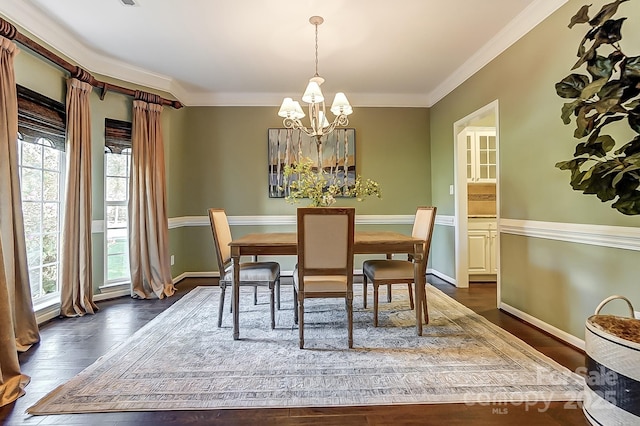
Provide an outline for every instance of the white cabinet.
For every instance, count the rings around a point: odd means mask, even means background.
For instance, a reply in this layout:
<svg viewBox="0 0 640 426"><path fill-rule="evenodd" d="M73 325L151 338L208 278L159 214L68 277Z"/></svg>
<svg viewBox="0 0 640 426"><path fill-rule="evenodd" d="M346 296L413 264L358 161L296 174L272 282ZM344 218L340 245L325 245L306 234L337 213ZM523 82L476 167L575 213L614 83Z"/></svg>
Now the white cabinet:
<svg viewBox="0 0 640 426"><path fill-rule="evenodd" d="M467 178L468 182L476 183L481 182L487 182L496 183L497 154L496 145L496 132L495 128L485 127L468 127L464 129L466 140Z"/></svg>
<svg viewBox="0 0 640 426"><path fill-rule="evenodd" d="M497 227L495 219L475 218L470 218L468 224L468 237L469 263L468 267L470 275L490 275L497 274Z"/></svg>

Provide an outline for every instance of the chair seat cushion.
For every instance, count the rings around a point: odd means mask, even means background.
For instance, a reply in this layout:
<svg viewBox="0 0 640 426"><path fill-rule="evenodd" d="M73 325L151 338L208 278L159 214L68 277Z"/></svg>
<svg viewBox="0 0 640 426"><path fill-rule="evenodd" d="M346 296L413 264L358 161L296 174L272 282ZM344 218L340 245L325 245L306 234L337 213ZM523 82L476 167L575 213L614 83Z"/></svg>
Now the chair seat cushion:
<svg viewBox="0 0 640 426"><path fill-rule="evenodd" d="M323 292L346 292L347 286L347 277L343 275L324 275L320 276L306 276L304 279L304 286L305 292L312 292L316 293ZM299 287L298 273L297 264L294 270L293 280L295 288L298 289Z"/></svg>
<svg viewBox="0 0 640 426"><path fill-rule="evenodd" d="M381 259L377 260L368 260L363 263L363 272L370 281L393 279L404 280L404 279L413 280L414 276L414 265L412 262L404 260L388 260Z"/></svg>
<svg viewBox="0 0 640 426"><path fill-rule="evenodd" d="M272 282L278 280L280 273L280 266L278 262L246 262L240 264L240 282ZM222 281L233 282L233 273L232 268L228 268L225 272L225 275Z"/></svg>

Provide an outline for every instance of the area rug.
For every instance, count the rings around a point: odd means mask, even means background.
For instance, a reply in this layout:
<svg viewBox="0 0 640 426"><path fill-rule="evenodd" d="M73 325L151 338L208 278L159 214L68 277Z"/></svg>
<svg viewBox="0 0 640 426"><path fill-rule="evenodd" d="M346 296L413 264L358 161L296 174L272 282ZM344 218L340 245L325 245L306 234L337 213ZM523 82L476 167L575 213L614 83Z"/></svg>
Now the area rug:
<svg viewBox="0 0 640 426"><path fill-rule="evenodd" d="M394 288L393 301L388 303L382 290L378 329L372 326L372 310L362 308L362 295L356 295L354 305L354 348L348 350L344 299L316 299L305 302L305 350L298 349L298 330L293 321L291 288L283 286L282 310L277 312L276 330L270 330L267 293L262 293L258 305L253 305L251 288L241 294L240 341L232 338L232 317L226 308L223 327L217 328L218 287L197 287L137 332L68 382L60 386L27 410L33 415L125 411L221 409L226 408L325 407L330 406L446 403L488 404L501 402L520 403L581 400L583 379L436 289L428 285L430 323L425 326L423 336L416 336L414 311L409 310L406 290ZM369 308L373 304L369 290Z"/></svg>

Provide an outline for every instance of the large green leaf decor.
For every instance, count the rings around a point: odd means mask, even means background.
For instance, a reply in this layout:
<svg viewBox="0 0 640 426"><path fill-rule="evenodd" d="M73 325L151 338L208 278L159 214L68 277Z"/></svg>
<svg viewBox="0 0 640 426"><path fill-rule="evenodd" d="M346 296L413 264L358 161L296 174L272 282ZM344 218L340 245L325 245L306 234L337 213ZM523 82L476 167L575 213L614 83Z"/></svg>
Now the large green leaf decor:
<svg viewBox="0 0 640 426"><path fill-rule="evenodd" d="M578 24L588 24L588 29L578 48L578 59L569 75L555 85L557 95L570 101L563 105L561 115L563 122L568 125L575 118L574 137L579 140L572 159L556 163L557 168L571 171L570 183L573 189L588 194L594 194L603 202L613 201L612 207L627 215L640 215L640 136L636 136L616 149L617 143L611 135L605 134L607 125L619 122L617 126L627 124L633 132L640 135L640 56L627 56L620 46L622 25L627 18L614 19L620 5L630 0L617 0L603 6L593 18L588 17L590 5L584 5L572 19L568 28Z"/></svg>

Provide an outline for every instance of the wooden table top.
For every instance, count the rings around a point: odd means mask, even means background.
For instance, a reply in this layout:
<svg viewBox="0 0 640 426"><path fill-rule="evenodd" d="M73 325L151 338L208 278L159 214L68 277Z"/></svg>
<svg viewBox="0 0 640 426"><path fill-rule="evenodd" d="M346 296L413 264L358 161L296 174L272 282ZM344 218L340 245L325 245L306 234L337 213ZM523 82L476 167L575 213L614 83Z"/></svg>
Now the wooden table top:
<svg viewBox="0 0 640 426"><path fill-rule="evenodd" d="M356 231L354 239L354 252L358 254L415 253L417 245L424 244L424 240L400 233L387 231L370 231L364 232ZM294 231L286 233L254 233L245 235L234 240L229 244L235 254L272 254L293 255L297 254L297 235Z"/></svg>

